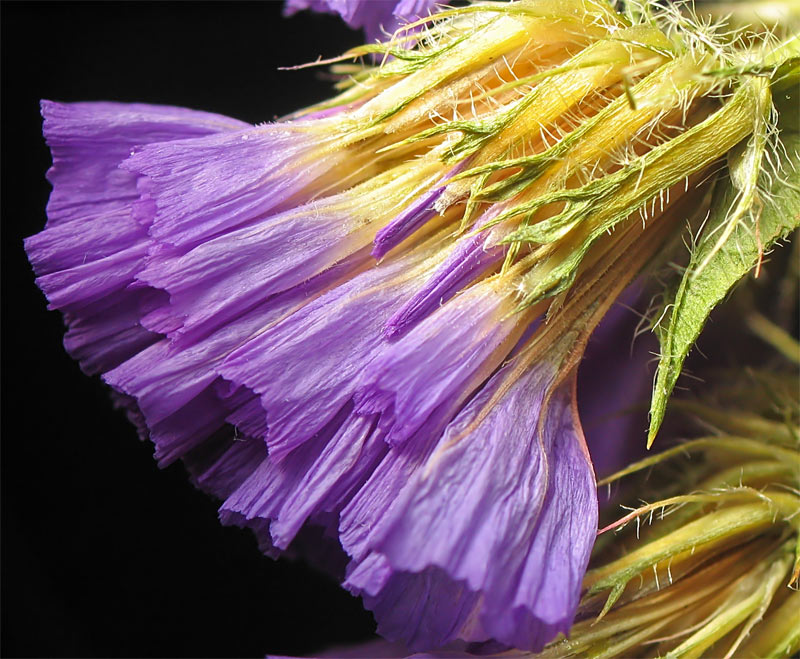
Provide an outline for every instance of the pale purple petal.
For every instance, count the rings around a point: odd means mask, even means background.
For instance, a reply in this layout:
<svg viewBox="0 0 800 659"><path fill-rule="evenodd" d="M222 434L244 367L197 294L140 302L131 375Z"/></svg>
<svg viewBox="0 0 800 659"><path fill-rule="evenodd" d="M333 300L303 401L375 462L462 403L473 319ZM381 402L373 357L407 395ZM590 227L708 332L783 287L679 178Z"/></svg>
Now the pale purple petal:
<svg viewBox="0 0 800 659"><path fill-rule="evenodd" d="M351 405L345 407L334 421L313 440L296 451L279 464L269 459L264 460L254 474L227 498L222 508L223 513L236 513L247 521L258 518L271 521L270 530L273 545L284 550L291 544L307 521L318 523L330 518L335 529L338 511L370 474L376 462L380 460L388 448L375 431L374 419L350 415Z"/></svg>
<svg viewBox="0 0 800 659"><path fill-rule="evenodd" d="M128 290L135 274L141 269L148 242L146 231L131 216L131 205L139 196L135 176L117 167L136 146L155 141L203 135L218 131L237 129L246 124L222 116L178 108L110 103L86 103L64 104L42 101L45 136L53 155L53 165L47 175L54 187L48 206L48 225L44 231L25 240L26 250L37 274L37 283L49 298L51 308L65 310L68 329L64 344L87 372L96 373L114 367L157 338L137 325L137 317L153 293Z"/></svg>
<svg viewBox="0 0 800 659"><path fill-rule="evenodd" d="M492 638L525 649L538 649L558 631L567 631L578 602L581 581L596 530L596 502L593 473L574 414L571 389L561 385L543 409L556 372L546 364L535 365L519 376L509 374L514 362L498 374L448 427L433 454L413 472L369 540L371 551L387 560L375 561L375 575L361 565L348 576L349 586L374 593L398 573L420 574L431 567L439 567L443 578L462 583L480 595L479 626ZM412 647L432 647L465 635L456 627L445 633L453 621L448 618L439 626L435 620L417 620ZM398 589L394 605L403 610L402 589Z"/></svg>
<svg viewBox="0 0 800 659"><path fill-rule="evenodd" d="M364 28L368 41L385 40L387 34L391 35L397 28L404 24L426 16L436 10L436 0L287 0L285 7L285 15L291 15L301 10L309 9L323 13L338 13L352 29Z"/></svg>
<svg viewBox="0 0 800 659"><path fill-rule="evenodd" d="M240 423L249 435L262 428L266 432L266 411L252 400L258 400L254 394L243 389L238 392L220 392L221 377L219 368L224 358L234 350L259 334L266 327L300 307L317 286L324 286L328 279L321 277L264 302L249 312L203 339L188 346L178 347L164 339L142 351L103 377L105 381L119 391L135 399L151 431L151 439L156 445L156 455L162 464L167 464L190 450L227 422Z"/></svg>
<svg viewBox="0 0 800 659"><path fill-rule="evenodd" d="M136 199L135 176L117 168L136 146L156 142L200 136L244 128L247 124L224 116L176 107L102 102L61 104L45 100L40 103L44 120L43 133L53 156L53 165L46 175L54 188L48 203L48 226L76 219L88 221L124 208L126 203Z"/></svg>
<svg viewBox="0 0 800 659"><path fill-rule="evenodd" d="M510 298L502 289L502 282L493 278L477 284L425 319L395 343L387 347L365 372L356 398L357 410L362 413L381 413L381 427L386 430L388 443L399 444L409 438L439 404L463 392L469 392L490 374L492 362L496 367L513 347L522 316L511 313Z"/></svg>
<svg viewBox="0 0 800 659"><path fill-rule="evenodd" d="M381 536L385 525L393 519L389 513L397 502L400 493L417 470L421 468L435 447L442 432L457 411L457 401L450 400L441 405L431 414L417 433L402 445L393 447L373 470L369 478L341 511L339 527L339 539L346 552L358 562L365 559Z"/></svg>
<svg viewBox="0 0 800 659"><path fill-rule="evenodd" d="M153 238L176 246L192 246L232 228L255 220L267 213L289 207L294 195L320 175L337 165L337 153L331 153L324 157L309 157L319 147L320 135L304 130L303 124L279 123L246 128L233 132L192 139L164 142L139 149L121 165L127 171L147 177L148 182L143 191L147 206L139 209L141 215L154 211L150 231Z"/></svg>
<svg viewBox="0 0 800 659"><path fill-rule="evenodd" d="M501 260L505 253L505 246L486 246L486 235L479 234L458 241L452 251L441 265L409 301L390 318L383 333L389 338L398 337L450 299Z"/></svg>
<svg viewBox="0 0 800 659"><path fill-rule="evenodd" d="M170 313L174 323L181 327L169 337L185 335L187 340L201 336L231 321L265 298L296 286L365 248L369 243L369 236L340 205L338 199L328 198L269 218L252 226L231 232L203 243L186 254L152 260L137 277L139 281L167 291L170 296Z"/></svg>
<svg viewBox="0 0 800 659"><path fill-rule="evenodd" d="M359 375L385 342L381 330L386 320L414 290L417 279L428 271L426 257L431 254L423 249L374 267L337 286L273 328L261 334L226 358L220 371L229 381L245 385L258 393L267 412L270 429L267 439L273 459L278 460L322 428L354 394Z"/></svg>

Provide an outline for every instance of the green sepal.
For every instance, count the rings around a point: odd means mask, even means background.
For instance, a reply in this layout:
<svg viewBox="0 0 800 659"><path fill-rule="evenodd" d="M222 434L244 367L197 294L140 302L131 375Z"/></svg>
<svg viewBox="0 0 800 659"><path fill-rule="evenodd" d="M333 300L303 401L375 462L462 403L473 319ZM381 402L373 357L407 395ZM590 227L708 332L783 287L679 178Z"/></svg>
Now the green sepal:
<svg viewBox="0 0 800 659"><path fill-rule="evenodd" d="M652 444L664 418L667 402L676 383L685 359L712 311L725 297L735 284L757 266L765 250L786 237L800 224L800 133L784 128L779 138L780 144L775 155L780 162L777 175L760 177L764 191L763 208L753 223L739 222L722 245L718 245L718 236L730 223L730 209L737 207L743 192L731 178L720 181L715 188L711 213L700 241L693 249L690 262L674 295L666 297L664 319L655 327L662 347L651 404L648 447Z"/></svg>
<svg viewBox="0 0 800 659"><path fill-rule="evenodd" d="M565 290L572 284L583 258L595 241L649 202L653 202L658 195L683 179L701 170L753 132L748 120L759 105L757 89L760 83L745 81L721 109L681 135L653 148L646 154L637 158L619 170L576 189L558 190L517 206L495 218L494 223L522 214L532 214L545 204L565 202L566 206L562 212L535 225L521 227L504 238L503 243L524 242L543 244L557 240L578 226L583 233L576 237L576 244L565 257L557 257L556 263L540 272L536 267L527 276L525 295L519 305L520 310Z"/></svg>

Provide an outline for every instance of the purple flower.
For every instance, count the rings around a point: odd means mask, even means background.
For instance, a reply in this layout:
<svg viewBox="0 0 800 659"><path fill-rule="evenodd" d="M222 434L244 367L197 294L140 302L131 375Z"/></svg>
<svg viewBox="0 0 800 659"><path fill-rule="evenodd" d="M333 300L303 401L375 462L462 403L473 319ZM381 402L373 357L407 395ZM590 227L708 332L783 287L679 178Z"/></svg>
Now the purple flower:
<svg viewBox="0 0 800 659"><path fill-rule="evenodd" d="M549 123L556 133L583 116L603 118L599 102L632 113L622 91L623 72L655 66L650 50L613 51L612 65L561 67L573 57L579 24L548 30L543 18L489 15L482 24L459 20L435 26L439 55L427 51L425 67L396 58L305 118L255 126L202 112L140 105L42 103L45 137L53 153L49 223L25 243L39 285L67 322L66 348L89 374L101 374L139 429L154 442L159 465L183 460L198 487L221 499L220 520L253 529L265 554L311 554L374 612L380 634L421 651L461 642L487 641L534 651L571 626L597 524L594 472L577 413L576 369L591 331L658 246L668 221L607 226L607 203L581 225L591 191L566 189L604 167L580 158L607 157L603 142L561 157L540 156L548 141L531 135L528 126ZM570 78L562 89L557 73L535 88L542 110L494 69L498 51L515 80L549 65ZM582 394L600 400L616 391L595 377ZM470 114L476 122L456 122L458 136L440 130L443 116ZM377 5L348 4L347 20L364 22ZM509 240L525 229L540 232L522 248ZM585 39L594 39L604 22L587 19ZM646 120L629 117L632 143ZM638 111L671 120L673 115L645 107ZM534 27L542 43L528 53ZM616 35L602 46L618 49Z"/></svg>
<svg viewBox="0 0 800 659"><path fill-rule="evenodd" d="M355 29L364 28L368 42L382 41L399 27L405 24L427 16L436 10L437 0L286 0L284 13L289 16L299 11L308 9L323 13L338 13L350 27Z"/></svg>
<svg viewBox="0 0 800 659"><path fill-rule="evenodd" d="M252 128L222 117L172 108L43 102L44 132L55 162L48 176L53 184L47 229L26 241L26 248L51 306L64 312L68 328L65 346L89 373L102 373L155 444L160 465L184 458L199 487L223 499L222 520L254 527L268 554L290 549L303 527L326 527L349 560L345 582L375 612L381 633L422 650L457 640L495 640L533 649L569 627L597 522L592 469L575 417L571 384L557 384L558 364L544 360L524 369L508 359L530 321L526 314L514 314L508 279L494 277L468 287L498 256L454 280L464 291L442 307L416 303L399 339L387 338L404 308L433 282L445 281L468 261L445 258L450 240L439 234L373 262L371 240L379 226L404 213L394 205L397 189L418 189L419 167L410 182L395 176L379 185L366 183L375 201L367 225L352 214L352 188L318 199L309 198L309 183L323 176L305 134L292 124Z"/></svg>

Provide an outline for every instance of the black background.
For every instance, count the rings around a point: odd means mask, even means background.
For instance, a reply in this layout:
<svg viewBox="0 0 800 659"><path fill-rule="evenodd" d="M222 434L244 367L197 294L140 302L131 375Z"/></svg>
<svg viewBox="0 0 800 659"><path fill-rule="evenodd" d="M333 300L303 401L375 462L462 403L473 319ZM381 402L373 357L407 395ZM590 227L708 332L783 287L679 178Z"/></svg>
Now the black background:
<svg viewBox="0 0 800 659"><path fill-rule="evenodd" d="M262 656L266 653L307 654L332 645L371 637L374 627L371 615L333 581L300 564L263 558L249 533L218 524L215 503L191 486L179 464L160 471L152 459L152 445L139 442L131 425L112 408L103 384L82 374L61 348L63 329L59 313L48 312L23 252L22 239L43 228L49 185L43 177L51 159L41 136L40 97L59 101L108 100L178 105L230 115L253 123L268 120L327 97L330 88L319 70L280 71L276 68L334 55L362 40L336 17L305 14L283 19L281 2L252 3L2 3L2 11L2 542L2 653L7 656Z"/></svg>

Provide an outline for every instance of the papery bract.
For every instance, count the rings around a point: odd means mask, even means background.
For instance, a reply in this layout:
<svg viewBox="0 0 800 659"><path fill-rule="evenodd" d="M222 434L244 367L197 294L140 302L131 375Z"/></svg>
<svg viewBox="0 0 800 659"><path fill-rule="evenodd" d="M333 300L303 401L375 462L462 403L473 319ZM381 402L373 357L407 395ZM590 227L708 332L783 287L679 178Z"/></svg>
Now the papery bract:
<svg viewBox="0 0 800 659"><path fill-rule="evenodd" d="M43 102L44 132L54 158L48 226L25 242L41 288L69 325L65 345L88 373L101 374L142 434L153 440L160 465L183 459L196 485L222 499L221 521L251 527L267 554L303 553L329 568L374 611L381 634L427 650L458 641L489 641L534 651L571 625L596 527L595 477L576 412L575 373L592 330L639 271L676 235L704 196L690 187L754 129L749 114L761 101L750 78L730 82L702 74L717 62L701 41L684 42L592 0L525 0L455 9L409 40L352 50L352 57L384 51L385 62L341 83L341 96L280 122L252 127L224 117L175 108ZM583 390L585 410L616 405L638 378L614 361ZM340 4L325 2L354 24L422 13L427 3ZM318 2L296 2L289 9L323 6Z"/></svg>

